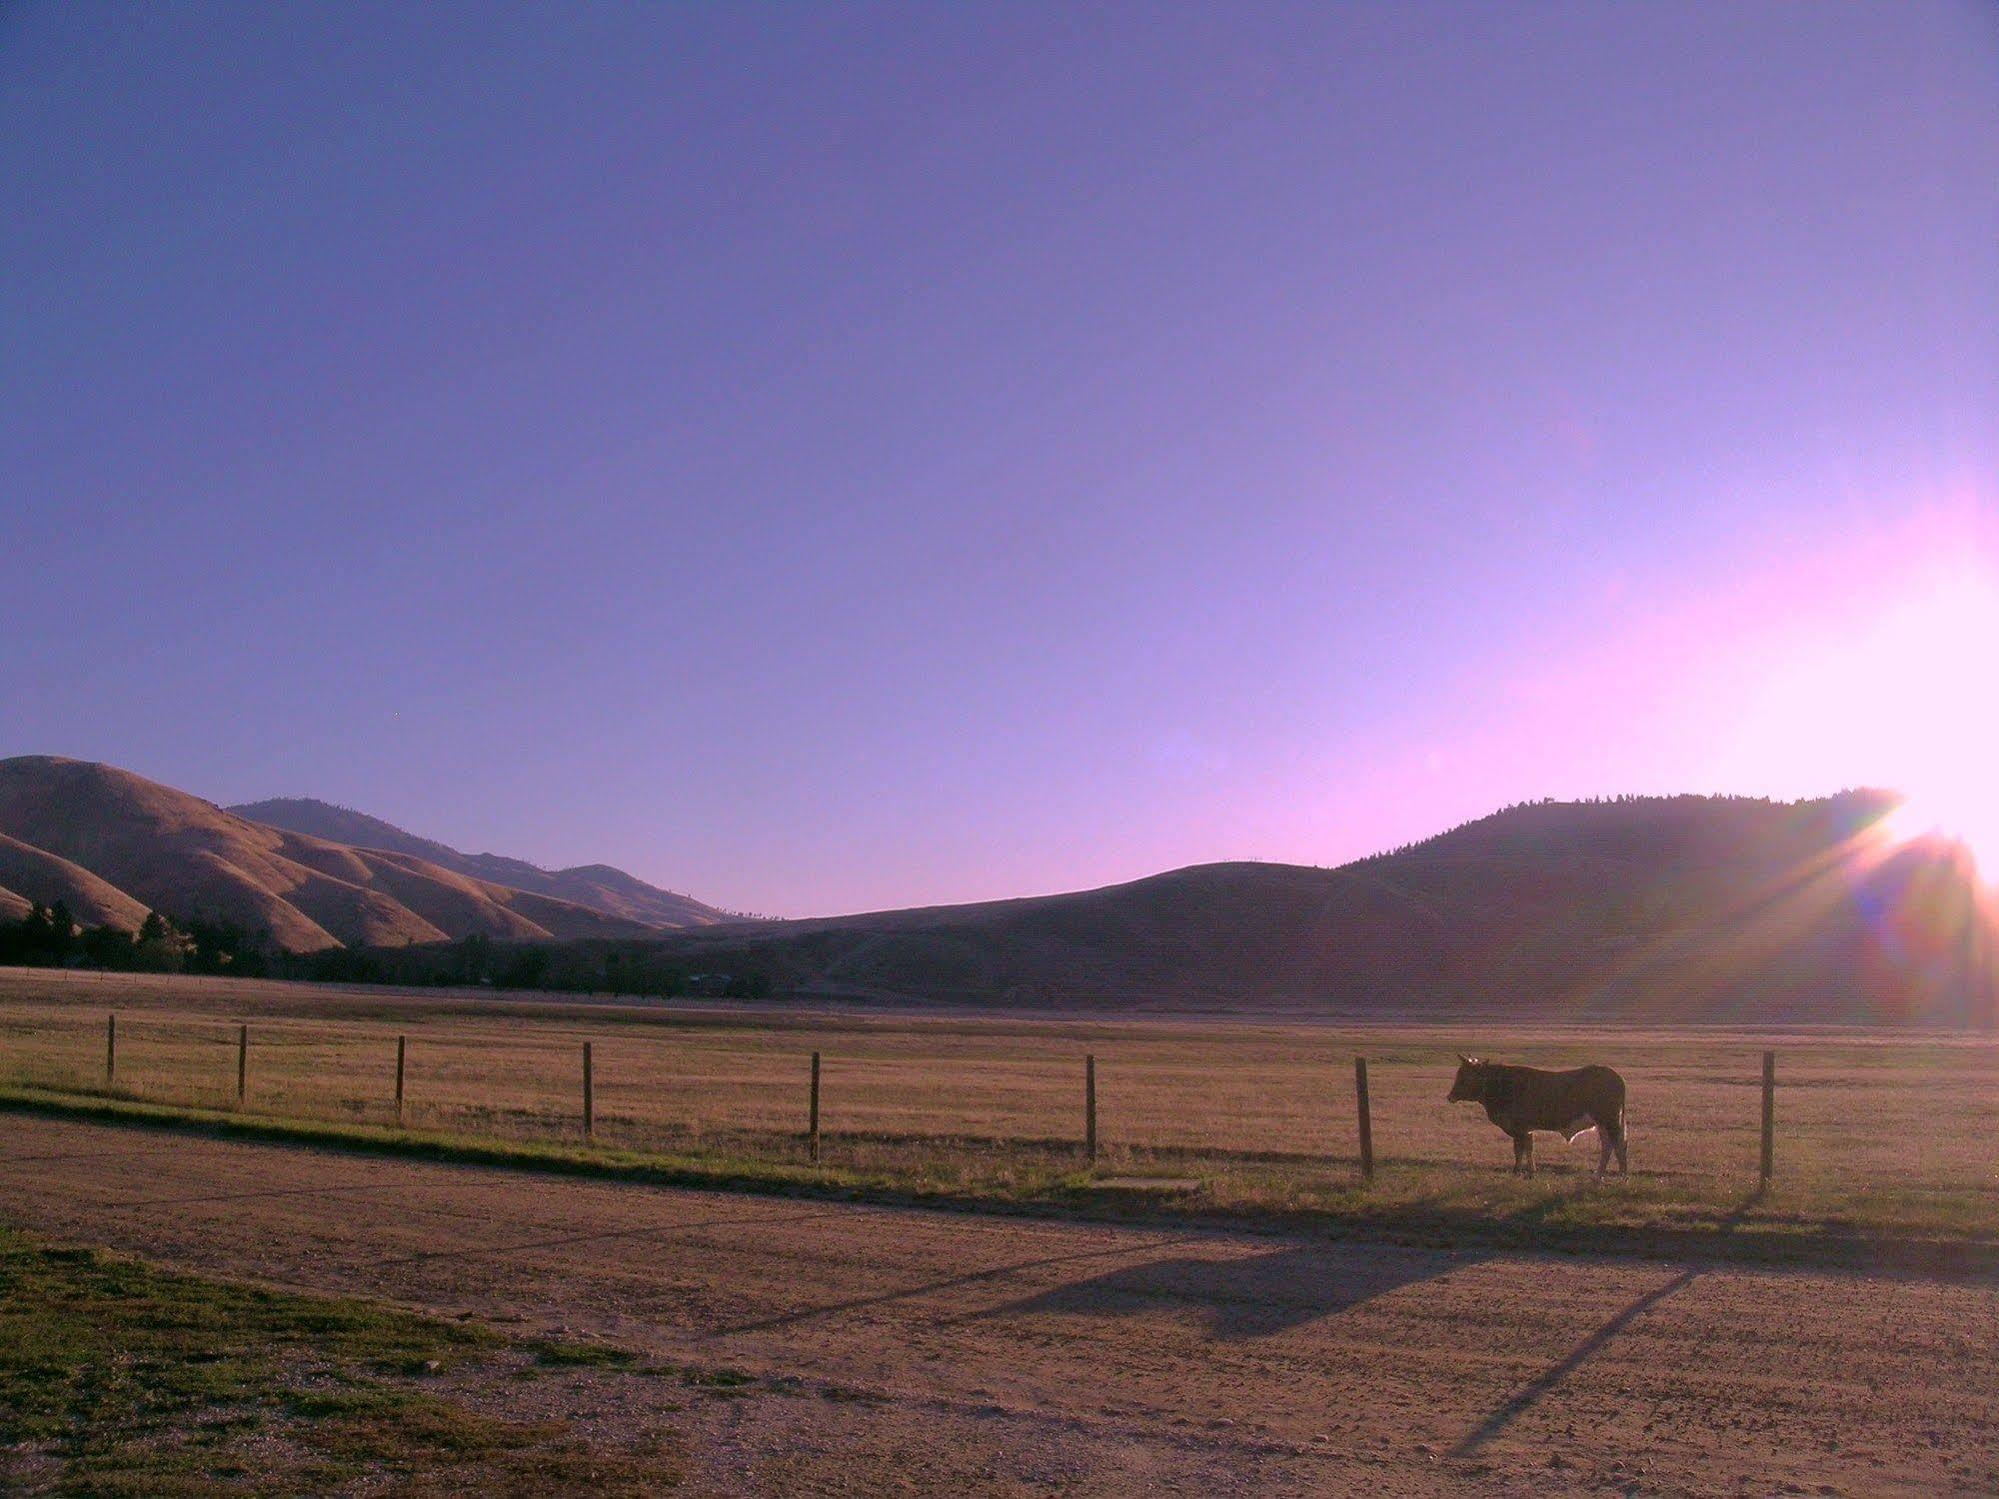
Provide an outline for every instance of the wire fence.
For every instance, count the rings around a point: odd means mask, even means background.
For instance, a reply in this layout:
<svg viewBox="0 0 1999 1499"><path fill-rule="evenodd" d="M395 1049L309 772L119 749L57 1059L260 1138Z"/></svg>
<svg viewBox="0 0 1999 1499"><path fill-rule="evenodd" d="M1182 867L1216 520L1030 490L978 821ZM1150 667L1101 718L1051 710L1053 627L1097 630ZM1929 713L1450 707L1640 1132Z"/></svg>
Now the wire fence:
<svg viewBox="0 0 1999 1499"><path fill-rule="evenodd" d="M245 1021L153 1009L119 1014L49 1003L0 1005L0 1074L7 1082L262 1114L520 1139L577 1140L634 1149L920 1170L944 1162L1095 1164L1117 1168L1330 1175L1345 1180L1510 1168L1511 1147L1474 1106L1445 1103L1456 1059L1435 1029L1051 1027L627 1024L258 1017ZM1999 1212L1999 1049L1983 1038L1839 1034L1773 1037L1722 1031L1537 1027L1497 1037L1502 1058L1553 1067L1608 1061L1627 1077L1633 1172L1650 1180L1699 1189L1733 1189L1772 1174L1788 1190L1949 1200L1950 1215L1972 1225ZM1595 1143L1542 1139L1539 1162L1558 1173L1595 1167Z"/></svg>

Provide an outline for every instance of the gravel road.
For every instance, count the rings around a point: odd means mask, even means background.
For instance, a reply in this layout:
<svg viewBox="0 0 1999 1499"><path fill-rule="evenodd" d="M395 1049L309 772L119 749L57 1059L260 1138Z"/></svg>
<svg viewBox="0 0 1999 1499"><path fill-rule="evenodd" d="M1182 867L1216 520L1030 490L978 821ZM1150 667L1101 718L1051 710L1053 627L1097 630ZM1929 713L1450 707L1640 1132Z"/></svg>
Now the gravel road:
<svg viewBox="0 0 1999 1499"><path fill-rule="evenodd" d="M1437 1252L1252 1234L1071 1223L647 1188L10 1116L0 1123L0 1218L59 1239L104 1245L206 1273L375 1298L577 1340L601 1338L688 1366L754 1375L753 1383L691 1396L679 1382L630 1380L612 1400L676 1406L697 1493L1436 1493L1919 1493L1999 1491L1999 1283L1608 1259Z"/></svg>

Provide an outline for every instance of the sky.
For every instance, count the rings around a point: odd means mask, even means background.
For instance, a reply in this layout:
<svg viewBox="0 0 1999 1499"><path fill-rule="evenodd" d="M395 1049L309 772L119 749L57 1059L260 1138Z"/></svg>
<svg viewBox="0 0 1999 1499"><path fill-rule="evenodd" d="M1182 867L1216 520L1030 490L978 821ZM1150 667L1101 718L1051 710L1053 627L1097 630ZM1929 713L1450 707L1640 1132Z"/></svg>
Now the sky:
<svg viewBox="0 0 1999 1499"><path fill-rule="evenodd" d="M1804 796L1913 776L1958 797L1982 795L1999 597L1999 9L1982 3L1576 5L106 5L10 3L0 13L0 588L13 628L0 662L0 751L103 759L217 801L318 795L456 845L558 864L603 861L734 909L791 916L1080 888L1217 858L1335 864L1525 799L1684 790Z"/></svg>

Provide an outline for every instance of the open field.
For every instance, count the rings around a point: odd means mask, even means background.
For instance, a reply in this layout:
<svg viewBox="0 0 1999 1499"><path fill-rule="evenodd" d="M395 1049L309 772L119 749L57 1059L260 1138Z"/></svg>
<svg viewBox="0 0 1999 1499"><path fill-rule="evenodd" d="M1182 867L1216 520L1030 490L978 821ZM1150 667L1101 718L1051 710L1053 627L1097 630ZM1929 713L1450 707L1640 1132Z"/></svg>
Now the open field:
<svg viewBox="0 0 1999 1499"><path fill-rule="evenodd" d="M1164 1017L1115 1021L549 1003L503 1004L436 994L130 977L87 981L20 973L0 977L0 1080L71 1092L104 1092L105 1013L119 1012L117 1095L233 1110L239 1021L251 1026L247 1114L393 1126L396 1037L409 1037L406 1124L412 1129L527 1142L581 1141L581 1046L593 1044L598 1148L804 1172L808 1054L823 1053L822 1168L828 1180L1026 1200L1073 1193L1088 1182L1143 1174L1187 1182L1170 1200L1190 1210L1317 1212L1362 1223L1446 1226L1478 1217L1528 1226L1999 1239L1999 1047L1986 1038L1879 1031L1526 1025L1248 1023ZM1528 1184L1508 1177L1508 1145L1474 1108L1443 1103L1457 1048L1550 1066L1608 1060L1629 1079L1633 1179L1595 1188L1586 1179L1594 1141L1542 1143L1543 1176ZM1762 1050L1778 1051L1777 1190L1755 1203ZM1363 1192L1357 1178L1352 1057L1370 1059L1377 1182ZM1081 1160L1084 1054L1097 1057L1102 1155L1093 1174Z"/></svg>
<svg viewBox="0 0 1999 1499"><path fill-rule="evenodd" d="M454 1321L469 1316L521 1339L607 1346L671 1377L630 1376L572 1397L547 1373L501 1394L508 1419L568 1419L584 1441L649 1431L667 1441L693 1493L1263 1493L1990 1494L1999 1482L1999 1286L1989 1274L1944 1277L1387 1246L1292 1234L1037 1220L630 1186L10 1116L0 1154L0 1217L68 1242L103 1244L197 1273L384 1301ZM445 1377L418 1390L473 1401Z"/></svg>

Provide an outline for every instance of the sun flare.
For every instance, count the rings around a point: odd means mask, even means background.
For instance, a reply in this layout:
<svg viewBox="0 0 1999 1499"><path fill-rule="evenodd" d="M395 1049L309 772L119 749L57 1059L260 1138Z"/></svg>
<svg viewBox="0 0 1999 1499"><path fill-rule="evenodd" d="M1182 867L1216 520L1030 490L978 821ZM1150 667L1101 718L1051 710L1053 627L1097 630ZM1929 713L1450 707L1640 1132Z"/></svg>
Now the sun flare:
<svg viewBox="0 0 1999 1499"><path fill-rule="evenodd" d="M1869 610L1826 620L1761 675L1736 727L1741 766L1759 766L1766 777L1818 794L1840 785L1881 787L1900 793L1902 805L1878 826L1892 838L1944 837L1964 845L1990 880L1999 874L1999 677L1999 571L1980 559L1949 561L1913 575Z"/></svg>
<svg viewBox="0 0 1999 1499"><path fill-rule="evenodd" d="M1962 845L1986 880L1999 878L1999 807L1980 805L1977 797L1958 798L1954 803L1912 797L1899 804L1879 825L1883 834L1896 843L1924 839L1942 839Z"/></svg>
<svg viewBox="0 0 1999 1499"><path fill-rule="evenodd" d="M1983 573L1959 576L1915 598L1880 621L1853 660L1853 681L1867 683L1854 744L1879 777L1906 798L1882 825L1897 838L1941 837L1963 844L1988 877L1999 874L1999 691L1994 684L1995 656L1999 656L1999 581Z"/></svg>

